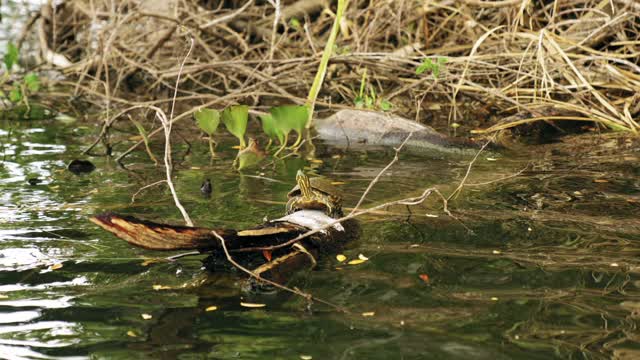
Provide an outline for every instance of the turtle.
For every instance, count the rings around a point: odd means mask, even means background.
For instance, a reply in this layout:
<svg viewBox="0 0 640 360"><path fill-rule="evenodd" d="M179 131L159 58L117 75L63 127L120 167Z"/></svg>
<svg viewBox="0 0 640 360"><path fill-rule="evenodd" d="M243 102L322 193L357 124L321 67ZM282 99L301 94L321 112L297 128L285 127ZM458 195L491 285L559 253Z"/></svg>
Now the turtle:
<svg viewBox="0 0 640 360"><path fill-rule="evenodd" d="M300 210L309 209L324 210L327 215L331 217L336 218L343 216L342 209L342 198L338 191L327 179L316 177L310 178L299 169L296 176L297 185L288 193L288 201L286 207L287 215Z"/></svg>

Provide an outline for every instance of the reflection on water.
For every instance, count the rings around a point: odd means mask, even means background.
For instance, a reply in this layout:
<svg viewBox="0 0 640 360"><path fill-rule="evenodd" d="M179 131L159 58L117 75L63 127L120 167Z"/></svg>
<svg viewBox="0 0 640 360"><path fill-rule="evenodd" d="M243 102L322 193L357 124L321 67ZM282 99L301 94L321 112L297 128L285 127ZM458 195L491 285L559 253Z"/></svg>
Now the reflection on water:
<svg viewBox="0 0 640 360"><path fill-rule="evenodd" d="M469 187L463 195L449 204L456 218L445 216L436 200L407 212L405 207L393 207L380 214L362 218L363 235L343 252L350 260L364 253L370 260L360 266L339 264L332 255L321 259L317 270L297 273L290 284L352 311L346 315L315 303L308 312L305 300L282 292L248 293L242 275L222 269L212 273L202 269L201 256L172 262L149 263L150 258L169 255L131 247L87 222L89 215L104 211L141 215L152 220L181 223L167 190L159 186L141 193L133 204L130 196L143 186L163 178L164 174L141 153L130 158L136 172L126 172L102 158L92 158L98 169L80 177L67 172L65 164L80 156L80 147L88 141L72 135L72 129L55 124L4 124L0 137L5 145L0 176L0 355L11 359L134 358L299 358L305 354L317 359L526 358L636 356L640 288L637 205L640 190L633 167L614 168L619 182L593 182L592 171L565 176L574 164L555 163L553 170L531 171L518 178L485 186ZM282 214L285 197L298 167L344 182L345 205L350 207L393 154L378 152L323 155L323 163L306 164L299 158L262 170L264 177L241 177L230 169L231 158L209 164L207 144L193 143L192 154L176 168L175 182L182 201L198 225L242 228ZM411 194L434 184L448 194L466 172L466 159L404 157L377 184L364 207ZM478 160L469 183L481 183L519 171L526 163L504 156L495 161ZM212 178L212 198L202 198L199 188L205 178ZM242 308L241 301L267 304L263 309ZM36 176L43 181L33 186L27 180Z"/></svg>

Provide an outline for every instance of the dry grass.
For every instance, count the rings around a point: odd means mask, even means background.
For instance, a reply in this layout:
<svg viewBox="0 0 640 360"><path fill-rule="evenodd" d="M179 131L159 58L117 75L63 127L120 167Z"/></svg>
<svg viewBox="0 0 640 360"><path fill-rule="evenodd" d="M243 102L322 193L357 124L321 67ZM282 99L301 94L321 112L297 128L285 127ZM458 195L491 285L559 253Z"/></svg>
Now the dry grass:
<svg viewBox="0 0 640 360"><path fill-rule="evenodd" d="M360 86L362 72L367 70L368 82L380 97L392 101L398 113L421 120L430 109L441 108L451 122L463 123L468 120L497 115L483 131L490 132L540 120L590 120L609 128L638 133L640 108L640 5L632 0L505 0L361 1L351 0L324 86L318 99L319 108L351 106ZM255 111L279 103L303 103L312 81L334 18L335 5L319 0L261 2L247 1L227 1L225 6L212 6L217 1L197 1L166 0L167 9L151 1L111 1L70 0L56 10L44 9L38 27L42 45L49 53L63 55L72 63L64 69L76 94L108 110L105 123L111 124L123 108L144 105L168 106L178 73L180 58L192 37L195 41L194 55L185 63L177 100L184 113L175 117L176 121L186 117L198 106L220 107L234 103L249 104ZM425 57L447 57L446 68L436 81L430 74L415 75L415 70ZM280 22L276 28L273 21L277 3ZM292 25L294 17L300 25Z"/></svg>

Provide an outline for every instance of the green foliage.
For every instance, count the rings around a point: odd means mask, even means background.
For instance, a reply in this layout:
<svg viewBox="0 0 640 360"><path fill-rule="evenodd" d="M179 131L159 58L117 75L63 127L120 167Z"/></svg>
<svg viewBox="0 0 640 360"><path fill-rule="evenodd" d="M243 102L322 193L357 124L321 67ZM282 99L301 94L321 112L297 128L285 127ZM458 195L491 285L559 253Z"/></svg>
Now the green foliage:
<svg viewBox="0 0 640 360"><path fill-rule="evenodd" d="M18 50L16 46L12 43L10 42L7 46L7 51L4 56L3 59L5 65L8 72L12 69L13 65L17 63L19 58Z"/></svg>
<svg viewBox="0 0 640 360"><path fill-rule="evenodd" d="M248 116L248 106L244 105L236 105L225 108L222 114L222 120L226 127L228 131L239 139L241 149L242 148L246 148L246 143L244 137L247 128Z"/></svg>
<svg viewBox="0 0 640 360"><path fill-rule="evenodd" d="M296 131L297 135L296 141L292 146L294 147L298 145L302 139L303 131L305 128L309 119L309 108L305 105L284 105L271 108L270 110L271 116L273 120L274 128L283 133L286 140L291 130Z"/></svg>
<svg viewBox="0 0 640 360"><path fill-rule="evenodd" d="M33 73L28 73L24 78L24 83L29 92L34 93L40 90L40 80L37 74Z"/></svg>
<svg viewBox="0 0 640 360"><path fill-rule="evenodd" d="M20 102L23 98L22 92L19 85L20 84L14 83L14 87L10 90L9 95L9 100L14 103L16 103Z"/></svg>
<svg viewBox="0 0 640 360"><path fill-rule="evenodd" d="M420 75L429 69L435 78L438 78L440 73L441 69L444 68L444 64L447 62L447 58L443 57L438 57L435 62L430 58L425 58L421 64L416 68L416 75Z"/></svg>
<svg viewBox="0 0 640 360"><path fill-rule="evenodd" d="M388 111L392 109L392 104L386 100L382 100L378 101L374 87L369 87L368 93L364 90L367 86L367 72L366 68L362 75L359 93L359 95L354 98L354 103L355 107L360 109L365 108L371 110L375 109L377 107L384 111Z"/></svg>
<svg viewBox="0 0 640 360"><path fill-rule="evenodd" d="M292 17L289 22L289 26L295 30L298 31L302 28L301 25L300 21L297 19L298 18Z"/></svg>
<svg viewBox="0 0 640 360"><path fill-rule="evenodd" d="M213 109L202 108L194 113L194 116L196 120L198 127L207 134L211 136L215 133L219 125L220 121L220 111Z"/></svg>
<svg viewBox="0 0 640 360"><path fill-rule="evenodd" d="M282 129L276 126L275 120L271 114L265 114L259 116L260 120L261 120L263 132L269 137L270 141L276 140L281 145L283 145L285 141L285 135Z"/></svg>

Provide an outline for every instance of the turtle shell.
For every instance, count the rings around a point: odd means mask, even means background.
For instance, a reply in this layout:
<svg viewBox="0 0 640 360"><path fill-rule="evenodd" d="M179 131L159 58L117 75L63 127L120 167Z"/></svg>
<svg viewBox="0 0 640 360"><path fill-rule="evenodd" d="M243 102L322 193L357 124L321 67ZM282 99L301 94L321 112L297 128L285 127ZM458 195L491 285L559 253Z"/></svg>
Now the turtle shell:
<svg viewBox="0 0 640 360"><path fill-rule="evenodd" d="M331 182L325 178L315 177L309 179L312 189L333 197L341 198L341 195L339 189L331 184ZM296 185L293 189L289 191L288 196L289 198L301 195L300 185Z"/></svg>

